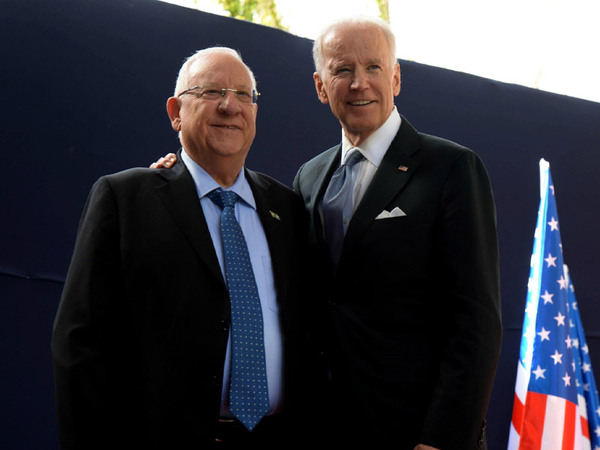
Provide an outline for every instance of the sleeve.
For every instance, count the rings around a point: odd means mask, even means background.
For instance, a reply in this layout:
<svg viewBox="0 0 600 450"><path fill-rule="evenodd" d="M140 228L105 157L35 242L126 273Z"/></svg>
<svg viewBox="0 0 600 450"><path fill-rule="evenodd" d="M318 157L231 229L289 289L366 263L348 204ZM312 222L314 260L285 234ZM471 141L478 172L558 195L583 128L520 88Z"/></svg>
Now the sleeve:
<svg viewBox="0 0 600 450"><path fill-rule="evenodd" d="M125 398L119 398L122 388L115 382L117 370L127 364L122 344L126 339L123 335L125 315L118 313L117 307L122 300L122 286L120 269L118 218L116 201L107 179L101 178L94 186L87 200L79 226L75 247L53 329L52 346L60 443L63 449L90 449L101 448L116 437L127 409Z"/></svg>
<svg viewBox="0 0 600 450"><path fill-rule="evenodd" d="M447 287L443 314L448 318L447 337L438 381L435 387L423 430L422 443L446 450L482 448L484 444L485 418L500 350L502 329L501 320L499 278L499 264L495 205L488 175L479 157L471 151L464 151L454 163L445 184L439 219L436 248L440 249L438 265L441 280Z"/></svg>

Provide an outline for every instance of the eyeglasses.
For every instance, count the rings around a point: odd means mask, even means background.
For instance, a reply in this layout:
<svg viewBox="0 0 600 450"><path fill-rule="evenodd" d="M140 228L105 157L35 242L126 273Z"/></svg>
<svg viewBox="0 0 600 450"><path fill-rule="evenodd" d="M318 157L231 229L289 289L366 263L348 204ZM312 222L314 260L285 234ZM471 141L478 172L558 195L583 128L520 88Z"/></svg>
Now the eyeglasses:
<svg viewBox="0 0 600 450"><path fill-rule="evenodd" d="M227 92L231 92L235 95L236 99L242 103L251 104L257 103L260 93L253 89L251 90L241 90L229 88L214 88L195 86L179 93L177 97L187 94L195 95L204 100L221 100ZM198 92L192 92L194 91L200 91Z"/></svg>

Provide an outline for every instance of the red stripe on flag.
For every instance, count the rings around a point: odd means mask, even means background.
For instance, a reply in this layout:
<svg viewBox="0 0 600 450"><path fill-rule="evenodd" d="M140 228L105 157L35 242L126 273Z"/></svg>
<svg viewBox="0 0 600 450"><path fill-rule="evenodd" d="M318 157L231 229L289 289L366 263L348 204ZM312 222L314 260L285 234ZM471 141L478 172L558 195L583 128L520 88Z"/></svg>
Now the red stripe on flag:
<svg viewBox="0 0 600 450"><path fill-rule="evenodd" d="M589 440L591 439L590 435L589 424L588 420L583 416L580 416L581 422L582 431L582 435Z"/></svg>
<svg viewBox="0 0 600 450"><path fill-rule="evenodd" d="M563 437L562 450L574 450L575 431L577 410L577 406L573 403L569 401L565 401L565 413L563 429Z"/></svg>
<svg viewBox="0 0 600 450"><path fill-rule="evenodd" d="M545 416L547 395L532 392L528 392L524 409L522 429L520 431L520 443L519 448L530 450L541 449L541 445Z"/></svg>
<svg viewBox="0 0 600 450"><path fill-rule="evenodd" d="M524 406L515 392L512 418L512 422L515 429L520 435L523 421Z"/></svg>

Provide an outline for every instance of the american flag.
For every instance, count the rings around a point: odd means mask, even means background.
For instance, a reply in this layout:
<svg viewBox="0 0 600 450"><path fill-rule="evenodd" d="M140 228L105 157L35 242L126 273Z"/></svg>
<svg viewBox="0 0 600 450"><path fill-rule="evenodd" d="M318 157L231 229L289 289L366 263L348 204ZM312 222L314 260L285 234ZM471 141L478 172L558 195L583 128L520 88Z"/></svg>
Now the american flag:
<svg viewBox="0 0 600 450"><path fill-rule="evenodd" d="M534 241L516 382L513 412L508 446L508 450L554 450L589 449L600 450L600 407L590 359L573 286L568 269L564 262L555 195L548 162L542 159L540 163L540 203Z"/></svg>

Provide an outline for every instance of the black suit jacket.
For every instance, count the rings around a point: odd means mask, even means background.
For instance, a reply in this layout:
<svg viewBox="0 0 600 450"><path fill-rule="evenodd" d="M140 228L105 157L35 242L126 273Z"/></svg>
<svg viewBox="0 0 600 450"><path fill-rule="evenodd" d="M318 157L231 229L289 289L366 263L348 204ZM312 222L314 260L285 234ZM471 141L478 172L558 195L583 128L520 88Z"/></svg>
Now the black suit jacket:
<svg viewBox="0 0 600 450"><path fill-rule="evenodd" d="M52 343L61 445L66 449L125 448L200 448L211 440L211 430L219 415L222 379L230 319L230 305L227 291L191 175L180 160L172 170L133 169L99 179L93 187L83 213L73 256L56 319ZM256 200L257 208L269 244L282 326L284 353L284 396L287 411L295 412L304 382L304 319L302 273L304 262L306 213L300 200L292 191L267 176L248 170L246 174Z"/></svg>
<svg viewBox="0 0 600 450"><path fill-rule="evenodd" d="M476 153L449 141L419 133L403 118L402 124L355 213L349 225L337 273L332 273L325 250L322 223L318 207L333 172L339 163L341 145L335 146L300 167L294 182L295 190L301 194L311 217L311 241L321 254L322 273L329 273L326 301L330 319L332 380L337 393L332 408L342 425L334 438L350 437L351 443L363 438L372 445L381 444L388 448L412 449L418 442L444 449L468 450L484 446L484 422L500 348L501 332L498 255L494 202L487 174ZM397 206L407 215L400 217L375 219L383 211L391 211Z"/></svg>

